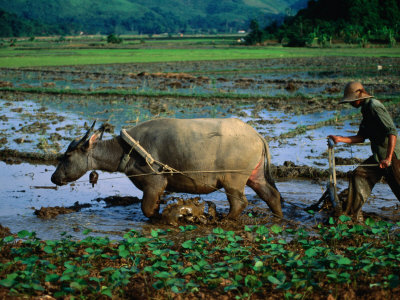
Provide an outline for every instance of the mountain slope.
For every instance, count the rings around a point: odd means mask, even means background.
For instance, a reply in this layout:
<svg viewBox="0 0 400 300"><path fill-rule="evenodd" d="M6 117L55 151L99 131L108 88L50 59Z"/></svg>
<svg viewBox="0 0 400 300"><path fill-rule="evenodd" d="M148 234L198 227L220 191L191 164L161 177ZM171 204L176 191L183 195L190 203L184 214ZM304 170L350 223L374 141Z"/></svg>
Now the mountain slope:
<svg viewBox="0 0 400 300"><path fill-rule="evenodd" d="M234 32L240 29L246 29L249 20L256 17L266 23L283 15L292 8L298 10L306 5L307 0L226 0L222 1L208 0L85 0L0 0L0 8L7 12L16 14L21 18L58 26L67 33L82 31L89 33L137 33L188 32Z"/></svg>

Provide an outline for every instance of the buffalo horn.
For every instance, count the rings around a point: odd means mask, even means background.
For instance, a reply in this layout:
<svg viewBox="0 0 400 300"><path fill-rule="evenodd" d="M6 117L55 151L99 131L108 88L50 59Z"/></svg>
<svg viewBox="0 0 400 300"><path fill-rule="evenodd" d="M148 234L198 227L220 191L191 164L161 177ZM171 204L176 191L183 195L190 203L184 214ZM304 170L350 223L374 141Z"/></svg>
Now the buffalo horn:
<svg viewBox="0 0 400 300"><path fill-rule="evenodd" d="M72 151L80 147L86 143L90 138L90 135L93 130L94 126L95 126L96 120L95 120L92 125L83 137L79 140L75 139L77 140L72 141L67 150L67 152Z"/></svg>

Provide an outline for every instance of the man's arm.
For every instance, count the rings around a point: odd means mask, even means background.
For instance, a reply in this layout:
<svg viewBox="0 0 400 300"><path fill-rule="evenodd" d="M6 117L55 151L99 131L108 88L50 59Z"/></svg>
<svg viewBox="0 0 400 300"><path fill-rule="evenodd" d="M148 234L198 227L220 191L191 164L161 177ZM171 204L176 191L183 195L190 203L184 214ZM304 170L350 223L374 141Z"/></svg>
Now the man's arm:
<svg viewBox="0 0 400 300"><path fill-rule="evenodd" d="M392 159L395 147L396 146L397 136L395 135L390 134L388 137L388 145L386 157L385 159L381 160L379 164L380 168L386 168L390 166L391 164Z"/></svg>
<svg viewBox="0 0 400 300"><path fill-rule="evenodd" d="M329 135L328 138L331 138L334 142L336 144L340 142L345 143L353 144L354 143L362 143L366 140L365 139L364 137L360 135L344 137L342 136Z"/></svg>

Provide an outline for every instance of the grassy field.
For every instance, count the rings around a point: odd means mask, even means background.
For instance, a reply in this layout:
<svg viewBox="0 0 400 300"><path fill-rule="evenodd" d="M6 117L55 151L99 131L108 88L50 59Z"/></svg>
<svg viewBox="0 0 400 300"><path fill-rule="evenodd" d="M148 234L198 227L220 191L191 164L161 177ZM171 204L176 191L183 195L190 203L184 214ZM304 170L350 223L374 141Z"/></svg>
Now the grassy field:
<svg viewBox="0 0 400 300"><path fill-rule="evenodd" d="M256 47L232 46L196 48L195 44L201 41L197 41L192 44L188 44L182 45L182 48L172 48L161 43L153 44L153 48L142 48L138 47L122 48L91 48L79 48L74 45L67 47L48 48L44 47L38 48L34 48L8 47L0 49L0 67L14 68L25 67L52 66L97 64L128 63L182 61L215 60L236 59L240 60L278 58L303 57L334 56L400 57L400 48L292 48L277 46ZM150 47L147 42L147 47Z"/></svg>

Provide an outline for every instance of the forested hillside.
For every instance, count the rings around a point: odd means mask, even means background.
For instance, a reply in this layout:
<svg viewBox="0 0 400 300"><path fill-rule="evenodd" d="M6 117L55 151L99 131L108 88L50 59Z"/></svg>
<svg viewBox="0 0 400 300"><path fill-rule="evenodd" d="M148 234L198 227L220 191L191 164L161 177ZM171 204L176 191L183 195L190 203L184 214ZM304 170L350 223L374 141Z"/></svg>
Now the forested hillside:
<svg viewBox="0 0 400 300"><path fill-rule="evenodd" d="M290 46L301 46L310 45L316 42L323 46L329 46L333 40L340 40L346 43L358 43L365 47L369 42L378 43L386 43L393 46L400 38L400 0L310 0L307 7L298 11L296 15L292 17L287 17L282 24L274 23L261 30L256 20L251 23L251 32L247 37L247 43L252 44L258 43L268 39L277 39L286 43Z"/></svg>
<svg viewBox="0 0 400 300"><path fill-rule="evenodd" d="M0 36L19 35L36 35L38 31L44 35L53 33L76 34L82 31L89 34L101 33L106 34L114 33L121 34L133 33L138 34L175 33L179 32L188 33L224 33L235 32L248 28L249 20L256 19L263 23L267 24L276 19L281 19L286 15L295 13L306 5L307 0L227 0L221 1L207 0L86 0L0 0L0 8L6 12L8 17L4 22L8 22L5 27L0 28ZM17 28L21 23L30 24L31 32L28 32L29 26L25 26L25 31Z"/></svg>

